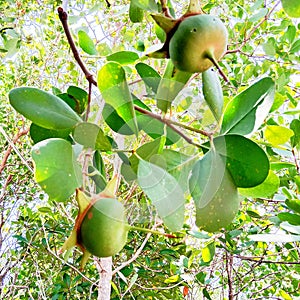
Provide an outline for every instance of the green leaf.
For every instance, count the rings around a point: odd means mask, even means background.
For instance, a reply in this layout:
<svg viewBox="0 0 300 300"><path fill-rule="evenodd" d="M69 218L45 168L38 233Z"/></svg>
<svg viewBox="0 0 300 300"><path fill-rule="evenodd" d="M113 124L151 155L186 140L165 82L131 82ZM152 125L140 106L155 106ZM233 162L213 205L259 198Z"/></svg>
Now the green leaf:
<svg viewBox="0 0 300 300"><path fill-rule="evenodd" d="M287 212L282 212L277 215L280 220L282 221L286 221L293 225L300 225L300 215L298 214L291 213Z"/></svg>
<svg viewBox="0 0 300 300"><path fill-rule="evenodd" d="M192 74L178 70L174 66L171 60L169 60L167 65L162 79L161 79L158 87L156 101L157 99L157 107L164 112L167 112L171 105L173 101L179 93L184 87L190 78Z"/></svg>
<svg viewBox="0 0 300 300"><path fill-rule="evenodd" d="M243 135L249 134L258 129L263 122L269 112L274 100L275 84L271 78L267 77L260 80L236 96L226 107L224 113L221 129L221 133L235 133Z"/></svg>
<svg viewBox="0 0 300 300"><path fill-rule="evenodd" d="M106 175L105 165L103 159L99 150L96 150L93 156L93 166L99 171L101 175L105 177Z"/></svg>
<svg viewBox="0 0 300 300"><path fill-rule="evenodd" d="M106 103L112 106L117 113L126 123L133 133L138 134L138 127L132 99L126 79L125 72L121 65L117 63L113 62L109 62L102 67L98 73L97 79L98 87Z"/></svg>
<svg viewBox="0 0 300 300"><path fill-rule="evenodd" d="M297 213L299 213L300 215L300 200L296 199L287 199L285 202L286 205L291 209Z"/></svg>
<svg viewBox="0 0 300 300"><path fill-rule="evenodd" d="M129 13L129 17L132 23L138 23L142 22L144 16L144 12L142 8L141 8L137 5L136 5L135 1L130 1Z"/></svg>
<svg viewBox="0 0 300 300"><path fill-rule="evenodd" d="M94 181L96 188L96 193L98 193L104 190L107 184L106 178L94 167L93 166L89 166L88 169L88 171L92 180Z"/></svg>
<svg viewBox="0 0 300 300"><path fill-rule="evenodd" d="M171 175L175 177L184 192L188 191L188 178L190 174L190 171L198 158L197 156L191 157L184 154L178 151L176 151L169 149L164 149L161 154L161 159L163 159L167 170Z"/></svg>
<svg viewBox="0 0 300 300"><path fill-rule="evenodd" d="M254 142L242 136L233 134L216 137L213 141L216 151L225 159L226 165L237 187L248 188L256 186L262 183L267 177L269 173L269 161L265 152Z"/></svg>
<svg viewBox="0 0 300 300"><path fill-rule="evenodd" d="M300 144L300 120L296 119L293 119L290 125L290 129L294 132L293 136L291 136L291 141L292 147L295 147Z"/></svg>
<svg viewBox="0 0 300 300"><path fill-rule="evenodd" d="M267 125L266 129L265 130L264 135L266 139L272 146L276 146L284 144L290 140L290 139L294 134L293 130L290 129L282 126L274 125Z"/></svg>
<svg viewBox="0 0 300 300"><path fill-rule="evenodd" d="M226 158L226 165L232 175L235 182L238 187L253 187L258 185L264 182L267 177L269 173L269 168L270 164L267 156L263 149L259 147L256 143L244 137L237 135L229 135L224 137L223 141L223 137L219 137L214 140L215 146L218 152ZM227 146L223 145L225 140L226 145Z"/></svg>
<svg viewBox="0 0 300 300"><path fill-rule="evenodd" d="M138 118L138 121L139 129L143 130L146 133L151 137L155 139L161 136L166 134L166 145L170 145L174 144L179 141L181 137L180 135L164 124L158 120L146 115L138 115L137 120Z"/></svg>
<svg viewBox="0 0 300 300"><path fill-rule="evenodd" d="M135 61L139 59L139 55L135 52L129 51L118 51L120 52L116 52L106 57L106 58L108 61L112 61L120 63L121 65L125 65L134 63Z"/></svg>
<svg viewBox="0 0 300 300"><path fill-rule="evenodd" d="M180 277L178 274L176 275L171 276L164 280L164 283L174 283L179 281Z"/></svg>
<svg viewBox="0 0 300 300"><path fill-rule="evenodd" d="M10 91L9 96L10 103L14 108L17 111L37 125L44 128L58 130L72 128L78 123L82 122L81 118L62 100L56 96L36 88L28 87L20 87L14 89Z"/></svg>
<svg viewBox="0 0 300 300"><path fill-rule="evenodd" d="M252 218L261 219L262 218L259 213L256 212L252 210L246 210L246 213Z"/></svg>
<svg viewBox="0 0 300 300"><path fill-rule="evenodd" d="M149 198L158 211L158 215L162 218L166 226L172 231L176 231L181 229L184 222L184 206L185 200L183 192L176 179L172 176L165 170L155 165L140 159L138 170L138 184Z"/></svg>
<svg viewBox="0 0 300 300"><path fill-rule="evenodd" d="M208 263L212 261L215 254L215 242L213 241L209 242L202 250L202 258L204 262Z"/></svg>
<svg viewBox="0 0 300 300"><path fill-rule="evenodd" d="M118 113L114 108L114 107L106 103L105 103L102 111L102 115L104 119L107 124L113 131L123 135L130 135L134 134L134 133L124 120Z"/></svg>
<svg viewBox="0 0 300 300"><path fill-rule="evenodd" d="M150 66L144 63L139 63L135 66L138 73L146 85L147 86L151 89L152 89L154 93L157 93L157 91L161 78L159 74Z"/></svg>
<svg viewBox="0 0 300 300"><path fill-rule="evenodd" d="M281 228L293 234L295 234L300 235L300 226L294 225L292 225L287 222L283 222L280 224L280 228Z"/></svg>
<svg viewBox="0 0 300 300"><path fill-rule="evenodd" d="M245 189L241 188L239 188L239 193L244 196L247 197L260 198L269 197L276 193L280 185L280 181L277 175L271 170L270 170L268 175L266 179L260 184L254 187Z"/></svg>
<svg viewBox="0 0 300 300"><path fill-rule="evenodd" d="M255 241L266 242L266 243L271 242L286 243L291 242L300 241L300 236L298 235L293 235L281 234L275 233L277 234L262 234L248 235L248 238L251 240Z"/></svg>
<svg viewBox="0 0 300 300"><path fill-rule="evenodd" d="M300 51L300 40L296 40L292 45L290 50L289 51L290 54L292 54L296 53Z"/></svg>
<svg viewBox="0 0 300 300"><path fill-rule="evenodd" d="M144 10L148 11L157 12L158 8L157 4L155 0L131 0L134 6L139 7Z"/></svg>
<svg viewBox="0 0 300 300"><path fill-rule="evenodd" d="M282 6L284 10L287 14L289 16L295 18L299 18L300 16L300 2L297 0L281 0L282 4Z"/></svg>
<svg viewBox="0 0 300 300"><path fill-rule="evenodd" d="M31 154L35 164L35 180L48 195L52 200L61 201L67 200L75 191L75 189L82 185L82 176L81 169L76 160L71 144L63 139L54 138L39 142L33 146Z"/></svg>
<svg viewBox="0 0 300 300"><path fill-rule="evenodd" d="M147 161L152 161L156 159L157 155L161 153L165 144L165 138L162 136L158 138L151 142L145 143L136 150L136 154L133 154L129 159L130 163L130 167L136 175L138 169L139 159L140 158Z"/></svg>
<svg viewBox="0 0 300 300"><path fill-rule="evenodd" d="M71 139L70 138L69 133L70 135L71 129L55 130L51 129L47 129L39 126L33 123L32 123L30 127L30 136L35 144L43 140L45 140L51 138L61 138L67 140Z"/></svg>
<svg viewBox="0 0 300 300"><path fill-rule="evenodd" d="M225 163L220 155L215 150L210 150L201 159L197 161L193 168L189 181L189 187L191 195L195 203L196 211L196 226L209 232L215 232L227 226L231 223L239 209L239 199L237 189L230 174L226 168Z"/></svg>
<svg viewBox="0 0 300 300"><path fill-rule="evenodd" d="M74 130L73 136L75 141L87 148L91 148L96 150L107 151L111 150L111 144L108 138L104 134L100 127L95 124L86 122L84 122L77 125Z"/></svg>
<svg viewBox="0 0 300 300"><path fill-rule="evenodd" d="M87 106L88 102L88 93L84 90L76 86L69 86L67 90L68 95L72 97L75 105L71 106L77 113L82 114L85 110Z"/></svg>
<svg viewBox="0 0 300 300"><path fill-rule="evenodd" d="M270 169L276 171L284 169L296 167L295 166L293 163L285 162L272 162L270 167L272 168Z"/></svg>
<svg viewBox="0 0 300 300"><path fill-rule="evenodd" d="M219 121L221 117L223 108L223 93L221 83L219 78L215 71L211 70L213 69L209 69L202 73L203 88L202 86L204 98L209 107L213 114L216 120Z"/></svg>
<svg viewBox="0 0 300 300"><path fill-rule="evenodd" d="M96 55L97 53L97 51L95 47L94 43L87 33L85 31L81 30L79 30L78 33L79 45L81 49L85 52L90 55Z"/></svg>

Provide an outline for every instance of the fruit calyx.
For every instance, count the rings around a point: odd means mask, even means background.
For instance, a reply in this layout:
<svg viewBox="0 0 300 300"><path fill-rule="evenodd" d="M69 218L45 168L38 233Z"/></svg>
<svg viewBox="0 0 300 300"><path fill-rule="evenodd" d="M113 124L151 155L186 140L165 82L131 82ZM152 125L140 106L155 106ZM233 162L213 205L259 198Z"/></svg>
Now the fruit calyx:
<svg viewBox="0 0 300 300"><path fill-rule="evenodd" d="M158 50L154 52L147 54L148 57L155 58L170 58L169 47L171 39L177 30L181 22L188 18L192 16L203 14L202 10L201 12L188 12L181 16L180 18L176 19L164 16L165 15L159 14L151 14L152 17L157 24L159 26L165 31L166 35L166 39L162 47Z"/></svg>
<svg viewBox="0 0 300 300"><path fill-rule="evenodd" d="M97 253L93 253L88 250L85 246L82 240L81 226L87 215L99 200L100 201L103 199L108 199L112 201L112 204L117 202L121 205L116 198L115 200L114 192L117 180L117 178L113 178L107 185L104 191L99 194L95 195L92 197L89 196L84 192L80 189L76 189L76 200L78 204L79 210L73 229L69 237L65 242L59 252L61 254L66 251L70 251L73 247L78 246L81 250L83 252L83 256L81 260L81 264L80 268L83 269L87 261L92 254L95 254L97 257ZM124 225L128 231L125 222L124 224Z"/></svg>

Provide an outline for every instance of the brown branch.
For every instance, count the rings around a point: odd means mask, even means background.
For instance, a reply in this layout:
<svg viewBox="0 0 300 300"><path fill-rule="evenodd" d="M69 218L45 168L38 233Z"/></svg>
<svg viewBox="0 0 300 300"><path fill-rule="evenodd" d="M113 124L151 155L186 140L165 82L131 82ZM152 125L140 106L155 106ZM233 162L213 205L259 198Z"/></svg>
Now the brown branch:
<svg viewBox="0 0 300 300"><path fill-rule="evenodd" d="M255 32L264 22L268 20L270 16L279 4L280 2L281 4L281 0L279 0L274 6L266 15L257 25L253 27L249 34L246 36L241 44L237 49L229 50L226 51L225 55L227 54L240 52L241 50L251 38L252 36Z"/></svg>
<svg viewBox="0 0 300 300"><path fill-rule="evenodd" d="M68 16L67 12L64 11L62 7L58 7L58 12L59 18L62 24L70 47L74 57L81 69L85 75L86 79L92 84L96 86L97 86L97 82L95 80L93 76L86 67L81 58L74 42L71 34L69 28L67 20L68 20Z"/></svg>
<svg viewBox="0 0 300 300"><path fill-rule="evenodd" d="M3 158L0 164L0 174L1 174L5 167L8 159L11 153L14 148L14 146L16 143L22 136L27 134L29 130L30 129L21 129L13 138L10 142L11 142L8 147L6 151L3 156ZM2 130L1 133L3 134ZM9 142L8 140L7 142Z"/></svg>
<svg viewBox="0 0 300 300"><path fill-rule="evenodd" d="M287 261L280 261L268 260L264 260L264 257L262 256L250 256L234 255L238 258L244 260L256 262L270 264L274 264L291 265L300 265L300 261L293 261L295 262Z"/></svg>
<svg viewBox="0 0 300 300"><path fill-rule="evenodd" d="M177 133L189 143L194 145L198 147L202 146L192 141L193 140L187 136L181 131L174 126L176 126L198 133L210 138L213 134L214 133L207 132L203 130L194 128L184 124L165 118L160 115L155 114L138 106L134 106L135 110L140 112L151 117L152 118L156 119L165 124Z"/></svg>
<svg viewBox="0 0 300 300"><path fill-rule="evenodd" d="M294 147L292 150L292 153L294 160L296 168L298 174L300 174L300 169L297 158Z"/></svg>
<svg viewBox="0 0 300 300"><path fill-rule="evenodd" d="M170 18L172 18L171 13L170 15L169 9L167 5L167 1L165 0L160 0L163 14L167 17Z"/></svg>
<svg viewBox="0 0 300 300"><path fill-rule="evenodd" d="M228 283L228 294L229 300L233 300L234 299L233 294L232 277L232 270L233 258L231 254L226 251L225 253L226 257L225 259L227 275Z"/></svg>
<svg viewBox="0 0 300 300"><path fill-rule="evenodd" d="M172 120L166 119L159 115L157 115L149 111L137 106L133 106L135 110L147 115L151 117L152 118L156 119L165 124L179 135L189 143L196 146L200 148L201 146L193 141L192 139L187 136L181 131L172 124L173 122ZM178 124L183 125L180 127L184 127L185 125L178 123Z"/></svg>

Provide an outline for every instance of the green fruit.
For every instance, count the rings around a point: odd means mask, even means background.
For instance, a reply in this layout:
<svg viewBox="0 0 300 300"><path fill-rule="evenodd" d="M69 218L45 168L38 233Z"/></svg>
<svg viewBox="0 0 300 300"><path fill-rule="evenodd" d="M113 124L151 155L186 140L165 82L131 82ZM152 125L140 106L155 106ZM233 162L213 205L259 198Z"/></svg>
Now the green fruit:
<svg viewBox="0 0 300 300"><path fill-rule="evenodd" d="M213 65L217 65L217 61L222 57L226 50L228 34L226 28L218 17L207 15L196 15L188 17L181 22L175 32L170 41L169 50L170 57L175 67L182 71L193 73L205 71Z"/></svg>
<svg viewBox="0 0 300 300"><path fill-rule="evenodd" d="M196 209L196 225L203 230L210 232L216 232L230 224L238 211L239 207L239 200L237 188L229 172L225 166L224 162L220 155L211 150L201 159L197 162L193 168L191 177L189 183L191 194L195 203Z"/></svg>
<svg viewBox="0 0 300 300"><path fill-rule="evenodd" d="M89 251L92 254L99 257L107 257L112 256L119 252L123 248L126 243L129 226L126 219L124 206L117 200L113 198L103 198L98 200L89 208L84 217L80 226L78 238L79 244Z"/></svg>

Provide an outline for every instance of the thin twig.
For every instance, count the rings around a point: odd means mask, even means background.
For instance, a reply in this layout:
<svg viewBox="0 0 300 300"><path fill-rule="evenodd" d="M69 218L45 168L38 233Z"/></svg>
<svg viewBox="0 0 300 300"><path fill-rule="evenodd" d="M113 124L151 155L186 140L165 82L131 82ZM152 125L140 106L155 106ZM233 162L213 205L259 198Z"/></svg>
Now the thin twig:
<svg viewBox="0 0 300 300"><path fill-rule="evenodd" d="M149 111L143 109L137 106L134 106L134 109L142 113L146 114L155 119L156 119L165 124L179 135L188 142L188 143L198 147L199 148L201 148L201 145L197 143L196 143L190 138L177 128L173 125L171 120L165 119L162 116L158 115L155 114Z"/></svg>
<svg viewBox="0 0 300 300"><path fill-rule="evenodd" d="M113 270L112 275L113 276L127 266L136 260L142 252L145 246L152 234L150 231L146 236L143 242L140 247L136 250L135 254L127 261L122 264ZM162 222L156 224L150 229L153 230L162 224Z"/></svg>
<svg viewBox="0 0 300 300"><path fill-rule="evenodd" d="M5 167L8 159L13 149L19 157L26 166L31 173L34 173L33 169L31 167L20 152L15 145L18 140L24 135L26 135L29 131L29 129L22 129L14 136L12 140L10 139L2 127L0 125L0 133L2 134L9 145L4 155L0 165L0 174L1 174Z"/></svg>
<svg viewBox="0 0 300 300"><path fill-rule="evenodd" d="M68 20L68 16L67 12L64 11L62 7L58 7L58 12L59 18L63 26L70 47L72 51L74 57L81 69L85 75L86 79L92 84L96 86L97 86L97 82L95 80L93 76L86 67L81 58L74 42L71 34L69 28L67 21Z"/></svg>
<svg viewBox="0 0 300 300"><path fill-rule="evenodd" d="M143 250L145 246L152 234L153 233L147 233L147 234L143 242L140 247L136 250L135 254L127 261L122 264L118 267L113 270L112 275L113 276L123 269L124 268L133 262L139 257Z"/></svg>
<svg viewBox="0 0 300 300"><path fill-rule="evenodd" d="M291 265L300 265L300 262L298 261L292 261L294 262L288 261L282 261L266 260L262 259L265 257L252 256L254 257L250 256L234 255L238 258L244 260L258 262L268 264L274 264Z"/></svg>
<svg viewBox="0 0 300 300"><path fill-rule="evenodd" d="M156 119L165 124L170 128L173 130L183 138L189 143L198 147L202 146L196 143L193 140L187 136L181 131L174 126L176 126L201 134L207 137L213 136L211 135L213 134L199 129L194 128L184 124L179 123L175 121L165 118L160 115L155 114L138 106L134 106L135 110L140 112L151 117L152 118Z"/></svg>

